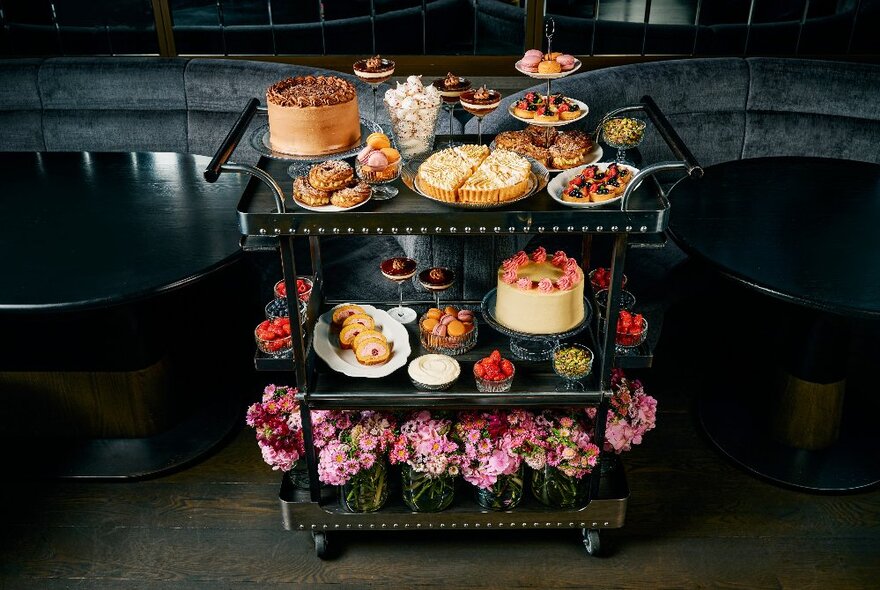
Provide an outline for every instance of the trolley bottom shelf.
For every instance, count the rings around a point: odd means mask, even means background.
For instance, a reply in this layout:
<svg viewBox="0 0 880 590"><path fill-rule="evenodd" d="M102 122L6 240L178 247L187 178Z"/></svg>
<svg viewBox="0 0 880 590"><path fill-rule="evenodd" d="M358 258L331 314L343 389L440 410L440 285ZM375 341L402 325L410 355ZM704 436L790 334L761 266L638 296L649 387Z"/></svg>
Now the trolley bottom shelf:
<svg viewBox="0 0 880 590"><path fill-rule="evenodd" d="M624 526L629 490L623 467L619 466L616 470L602 476L598 497L593 499L584 509L572 510L549 508L532 497L531 490L527 489L520 505L511 511L489 511L477 504L469 485L461 485L454 503L449 509L435 513L413 513L392 490L388 503L382 510L372 513L350 513L340 505L335 488L323 488L321 503L310 502L308 490L296 489L286 476L283 480L279 498L284 528L288 530L317 532L358 531L486 530L535 529L599 529L620 528Z"/></svg>

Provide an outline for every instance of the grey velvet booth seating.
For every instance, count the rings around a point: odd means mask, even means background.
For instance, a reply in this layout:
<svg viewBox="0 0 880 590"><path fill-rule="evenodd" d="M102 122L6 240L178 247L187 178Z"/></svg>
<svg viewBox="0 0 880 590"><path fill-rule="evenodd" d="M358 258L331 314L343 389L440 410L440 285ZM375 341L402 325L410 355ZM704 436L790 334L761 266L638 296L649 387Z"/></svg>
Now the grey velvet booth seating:
<svg viewBox="0 0 880 590"><path fill-rule="evenodd" d="M745 158L773 156L815 156L880 162L880 66L859 63L773 58L710 58L651 62L580 73L553 82L553 90L579 99L590 105L585 128L592 131L605 113L625 104L637 104L645 94L652 96L702 166ZM632 283L642 290L640 301L667 308L681 292L694 287L686 255L669 240L665 248L641 250L628 256L627 271ZM484 134L522 128L523 124L507 115L507 105L517 97L512 96L482 122ZM673 158L657 133L651 133L650 126L640 150L646 163ZM476 132L476 121L467 121L466 132ZM541 83L529 89L545 92L547 87ZM613 150L605 146L605 158L613 156ZM673 217L675 213L675 192L671 196Z"/></svg>
<svg viewBox="0 0 880 590"><path fill-rule="evenodd" d="M265 105L265 89L274 82L289 76L329 73L346 77L356 83L362 116L372 117L372 96L370 87L352 76L315 68L274 63L219 59L101 57L0 60L0 151L165 151L213 155L249 99L257 96ZM374 263L389 255L403 253L403 245L415 256L416 242L387 237L368 240L343 238L327 239L328 291L338 298L363 297L364 291L379 296L392 297L395 291L378 273L365 273L354 282L346 270ZM239 163L256 164L260 155L249 142L250 129L231 159ZM388 125L388 118L380 99L388 85L379 87L379 124ZM438 132L447 133L448 120L443 116L438 122ZM269 263L264 268L268 278L281 272ZM413 290L407 295L428 298L428 294ZM265 123L265 117L257 117L252 127ZM461 123L454 121L455 132L461 132ZM420 247L421 255L431 248Z"/></svg>

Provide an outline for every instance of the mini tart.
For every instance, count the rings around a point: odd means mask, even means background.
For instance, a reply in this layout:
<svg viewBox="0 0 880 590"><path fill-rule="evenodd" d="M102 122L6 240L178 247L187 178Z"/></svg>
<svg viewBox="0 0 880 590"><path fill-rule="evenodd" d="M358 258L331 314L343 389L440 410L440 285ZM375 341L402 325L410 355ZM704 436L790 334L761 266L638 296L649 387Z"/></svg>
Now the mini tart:
<svg viewBox="0 0 880 590"><path fill-rule="evenodd" d="M531 119L535 117L535 109L531 110L525 109L515 106L514 109L514 114L518 117L525 119Z"/></svg>
<svg viewBox="0 0 880 590"><path fill-rule="evenodd" d="M381 365L388 361L391 355L391 348L387 341L374 338L370 338L360 341L354 347L354 351L357 361L361 364L369 366Z"/></svg>
<svg viewBox="0 0 880 590"><path fill-rule="evenodd" d="M348 163L342 160L328 160L312 167L309 172L308 178L311 185L315 188L327 191L336 191L347 187L352 181L354 177L354 171Z"/></svg>
<svg viewBox="0 0 880 590"><path fill-rule="evenodd" d="M363 202L371 196L371 189L369 185L364 182L360 182L354 186L341 189L334 192L330 199L331 204L343 208L350 208Z"/></svg>
<svg viewBox="0 0 880 590"><path fill-rule="evenodd" d="M318 207L328 205L330 202L331 193L328 191L324 191L313 187L305 176L300 176L295 179L293 183L293 195L295 200L310 206Z"/></svg>
<svg viewBox="0 0 880 590"><path fill-rule="evenodd" d="M332 315L332 324L337 327L341 327L346 319L350 316L356 314L364 314L365 310L361 306L353 304L344 304L334 309Z"/></svg>
<svg viewBox="0 0 880 590"><path fill-rule="evenodd" d="M537 122L555 122L560 120L559 115L555 112L545 111L540 114L535 114L534 119Z"/></svg>

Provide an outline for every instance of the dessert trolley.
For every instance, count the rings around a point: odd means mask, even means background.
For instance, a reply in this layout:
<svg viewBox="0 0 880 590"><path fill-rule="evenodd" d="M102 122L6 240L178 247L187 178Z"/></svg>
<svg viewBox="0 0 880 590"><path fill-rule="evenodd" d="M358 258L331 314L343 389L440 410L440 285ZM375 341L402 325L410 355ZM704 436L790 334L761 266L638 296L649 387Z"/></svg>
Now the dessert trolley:
<svg viewBox="0 0 880 590"><path fill-rule="evenodd" d="M262 158L257 167L230 163L229 159L259 108L257 98L250 100L203 174L208 182L215 182L221 173L233 172L253 175L241 198L237 209L244 251L279 250L288 299L289 318L299 317L293 240L308 239L314 281L305 323L291 321L293 358L273 358L256 351L255 368L266 371L295 371L311 488L296 489L287 473L283 478L279 497L284 529L312 533L318 558L327 557L328 537L341 531L581 529L587 554L594 555L600 550L599 530L624 526L629 489L622 466L607 470L597 467L591 476L590 503L583 509L554 509L542 505L526 493L519 507L502 513L481 509L471 495L459 493L452 507L439 513L414 513L392 495L384 508L374 513L351 513L342 508L334 490L319 484L310 409L398 409L413 408L452 409L510 407L598 406L598 416L607 416L612 368L648 368L653 358L647 344L624 356L615 352L614 331L606 328L617 324L618 307L609 304L604 312L605 329L600 330L598 314L592 312L590 326L569 339L588 345L594 352L593 372L585 381L585 391L555 391L559 380L548 362L517 361L517 376L509 393L480 393L472 380L463 376L449 391L416 392L403 367L380 379L347 377L328 368L313 352L313 328L319 315L335 302L325 301L321 259L321 239L326 236L436 235L477 236L508 234L573 234L583 236L585 260L589 255L589 239L594 235L610 234L613 240L609 302L621 291L627 250L639 240L660 235L668 225L670 206L667 196L670 189L655 176L661 172L683 172L679 179L703 175L699 165L650 96L644 96L641 103L612 111L604 118L640 110L648 116L676 159L646 166L633 178L620 201L592 209L572 209L555 202L544 189L524 200L494 209L458 210L417 195L398 180L400 195L392 200L372 202L355 210L336 213L309 212L289 203L275 178L286 178L287 162ZM507 339L484 321L476 348L458 357L464 371L494 348L507 348ZM598 420L593 442L603 448L605 420ZM420 347L417 324L407 326L414 350ZM480 301L451 302L480 310ZM396 301L378 302L393 306Z"/></svg>

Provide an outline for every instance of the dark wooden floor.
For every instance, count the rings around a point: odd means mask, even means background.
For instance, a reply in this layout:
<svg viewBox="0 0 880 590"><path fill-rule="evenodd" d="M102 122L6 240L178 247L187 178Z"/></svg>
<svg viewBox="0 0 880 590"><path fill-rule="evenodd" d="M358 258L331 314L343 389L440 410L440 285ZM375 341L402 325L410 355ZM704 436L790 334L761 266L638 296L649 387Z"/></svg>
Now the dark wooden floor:
<svg viewBox="0 0 880 590"><path fill-rule="evenodd" d="M763 482L726 462L703 437L691 411L695 394L712 384L694 375L691 365L659 360L664 367L644 373L649 392L658 397L661 411L657 428L625 459L632 491L625 528L602 533L609 557L588 558L575 531L438 533L353 533L336 538L337 559L325 562L316 559L310 535L283 531L277 499L280 477L263 464L250 430L241 430L214 455L182 472L142 482L114 483L62 481L22 483L6 472L0 523L0 588L18 590L75 588L124 589L170 587L190 589L257 588L263 590L311 585L336 588L675 588L876 588L880 579L880 490L850 495L817 495L788 490ZM33 461L52 461L51 455ZM28 453L26 444L16 452Z"/></svg>

